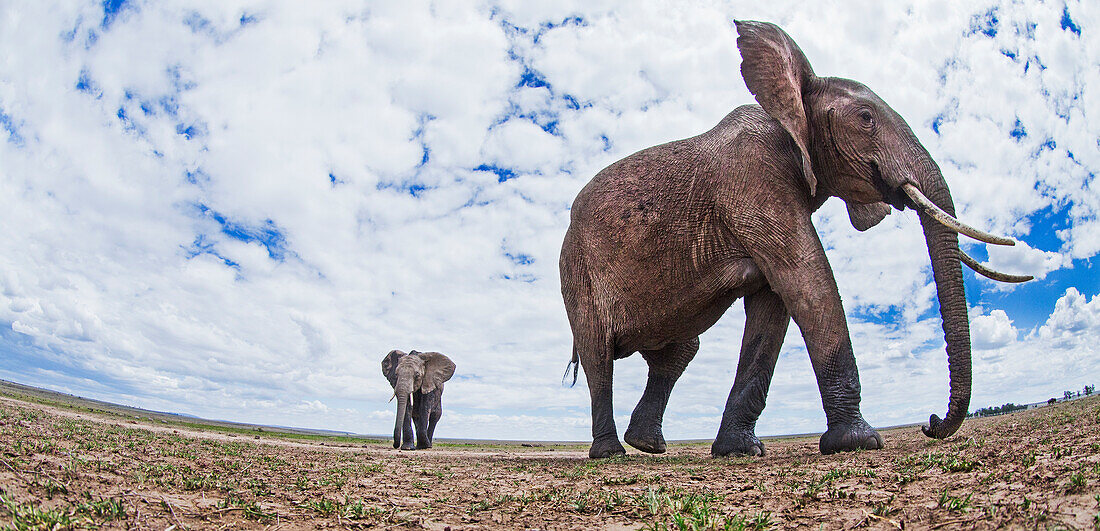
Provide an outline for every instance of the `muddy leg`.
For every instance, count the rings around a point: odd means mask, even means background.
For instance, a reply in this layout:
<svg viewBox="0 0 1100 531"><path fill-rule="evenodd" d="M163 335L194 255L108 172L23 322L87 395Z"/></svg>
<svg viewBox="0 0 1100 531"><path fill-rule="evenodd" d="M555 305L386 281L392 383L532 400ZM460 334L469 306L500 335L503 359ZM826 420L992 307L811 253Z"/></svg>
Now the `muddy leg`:
<svg viewBox="0 0 1100 531"><path fill-rule="evenodd" d="M624 435L624 440L633 447L649 453L664 453L666 446L662 431L663 417L671 391L675 383L699 349L698 337L685 342L670 344L661 350L641 352L649 367L647 385L643 394L632 414L630 424Z"/></svg>
<svg viewBox="0 0 1100 531"><path fill-rule="evenodd" d="M765 405L766 397L775 366L790 320L782 301L773 291L767 287L745 298L746 321L741 350L735 381L727 401L721 425L712 448L712 456L723 456L732 454L765 455L764 444L754 435L755 424Z"/></svg>
<svg viewBox="0 0 1100 531"><path fill-rule="evenodd" d="M626 453L618 439L613 414L612 382L613 378L613 352L609 340L600 338L595 340L589 340L577 345L580 360L589 386L592 414L592 429L593 441L590 451L590 458L602 458Z"/></svg>

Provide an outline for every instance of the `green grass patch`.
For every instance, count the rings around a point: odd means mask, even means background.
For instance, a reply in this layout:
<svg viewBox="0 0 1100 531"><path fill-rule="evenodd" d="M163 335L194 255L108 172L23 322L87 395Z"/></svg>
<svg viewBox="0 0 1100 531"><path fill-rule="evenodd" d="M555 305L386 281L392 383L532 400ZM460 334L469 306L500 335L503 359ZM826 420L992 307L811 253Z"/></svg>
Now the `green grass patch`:
<svg viewBox="0 0 1100 531"><path fill-rule="evenodd" d="M662 488L650 488L642 495L639 501L653 519L643 530L650 531L667 531L671 530L686 531L704 530L739 531L772 529L775 525L769 512L758 512L751 515L746 515L724 512L720 505L721 497L710 491L690 492L679 490L667 491Z"/></svg>
<svg viewBox="0 0 1100 531"><path fill-rule="evenodd" d="M5 529L13 529L18 531L29 530L78 529L92 529L97 528L109 522L126 518L127 512L122 501L116 498L93 499L90 494L86 494L87 501L75 505L69 504L53 508L44 508L37 504L16 502L12 496L0 488L0 515L5 516L7 520Z"/></svg>
<svg viewBox="0 0 1100 531"><path fill-rule="evenodd" d="M941 494L938 501L937 506L946 509L951 512L956 512L956 513L968 511L970 509L972 501L972 495L968 493L965 497L961 497L950 496L945 489Z"/></svg>

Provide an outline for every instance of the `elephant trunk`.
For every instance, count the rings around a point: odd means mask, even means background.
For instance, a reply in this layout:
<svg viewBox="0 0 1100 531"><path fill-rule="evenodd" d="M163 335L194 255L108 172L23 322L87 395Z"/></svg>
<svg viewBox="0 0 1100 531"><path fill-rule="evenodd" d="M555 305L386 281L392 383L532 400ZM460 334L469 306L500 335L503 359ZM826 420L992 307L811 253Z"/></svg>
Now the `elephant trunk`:
<svg viewBox="0 0 1100 531"><path fill-rule="evenodd" d="M397 410L394 431L393 445L395 449L401 447L403 443L407 442L402 439L407 416L410 410L408 410L411 391L410 386L399 381L397 386L395 386L395 391L397 398Z"/></svg>
<svg viewBox="0 0 1100 531"><path fill-rule="evenodd" d="M923 432L930 437L942 439L954 434L962 424L968 412L972 383L971 349L967 306L960 262L960 254L957 233L934 219L923 210L917 208L930 256L944 330L950 378L950 396L947 414L942 420L935 414L931 415L928 426L923 428ZM929 157L925 160L921 190L934 204L951 216L955 215L951 194L936 164Z"/></svg>

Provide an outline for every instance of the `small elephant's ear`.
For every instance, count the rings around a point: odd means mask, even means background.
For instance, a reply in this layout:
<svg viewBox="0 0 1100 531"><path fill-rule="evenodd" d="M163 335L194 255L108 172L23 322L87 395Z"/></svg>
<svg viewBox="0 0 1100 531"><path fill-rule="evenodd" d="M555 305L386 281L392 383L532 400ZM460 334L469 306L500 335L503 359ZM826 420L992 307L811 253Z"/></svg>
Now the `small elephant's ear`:
<svg viewBox="0 0 1100 531"><path fill-rule="evenodd" d="M402 351L398 350L393 350L385 356L381 363L383 375L387 378L392 387L396 387L397 380L396 369L401 358L407 354Z"/></svg>
<svg viewBox="0 0 1100 531"><path fill-rule="evenodd" d="M876 202L867 204L847 203L847 207L849 218L854 228L861 232L865 231L881 222L890 212L890 206L882 202Z"/></svg>
<svg viewBox="0 0 1100 531"><path fill-rule="evenodd" d="M802 97L816 78L808 61L798 46L784 31L774 24L754 21L734 21L738 32L737 44L742 56L741 71L747 87L765 111L784 127L798 146L802 160L803 175L808 185L811 196L815 195L817 181L811 166L808 150L810 143L809 126Z"/></svg>
<svg viewBox="0 0 1100 531"><path fill-rule="evenodd" d="M424 363L424 375L421 381L421 393L430 393L447 381L453 376L455 369L455 364L446 356L437 352L426 352L418 354Z"/></svg>

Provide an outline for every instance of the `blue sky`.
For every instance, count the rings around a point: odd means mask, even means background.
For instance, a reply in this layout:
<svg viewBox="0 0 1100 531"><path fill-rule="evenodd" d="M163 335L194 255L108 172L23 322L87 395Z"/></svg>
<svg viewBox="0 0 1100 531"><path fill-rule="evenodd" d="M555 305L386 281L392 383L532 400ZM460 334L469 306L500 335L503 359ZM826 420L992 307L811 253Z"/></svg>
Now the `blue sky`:
<svg viewBox="0 0 1100 531"><path fill-rule="evenodd" d="M706 131L736 106L753 102L740 77L733 18L768 20L782 25L802 47L817 73L861 80L899 111L943 169L963 221L1022 242L1011 249L965 243L968 252L997 270L1038 276L1025 285L1006 286L966 273L974 343L974 407L1041 400L1100 380L1100 283L1094 262L1100 250L1100 196L1094 191L1100 162L1100 40L1093 37L1099 8L1087 2L820 2L811 7L747 2L658 3L502 1L443 3L152 2L115 0L80 3L37 2L2 8L0 35L0 203L0 378L143 407L225 419L375 433L389 432L393 413L379 361L391 348L444 351L459 367L447 391L439 436L584 440L590 435L587 386L560 387L571 341L559 291L557 260L573 197L600 168L637 150ZM853 230L840 200L829 200L814 217L844 297L863 386L863 411L876 426L920 421L947 408L946 360L926 248L914 213L898 211L864 234ZM713 437L733 378L744 315L739 302L702 339L702 348L671 397L665 432L670 439ZM758 432L768 434L822 430L824 417L801 337L792 325ZM624 423L644 387L645 363L636 355L616 363L616 414Z"/></svg>

